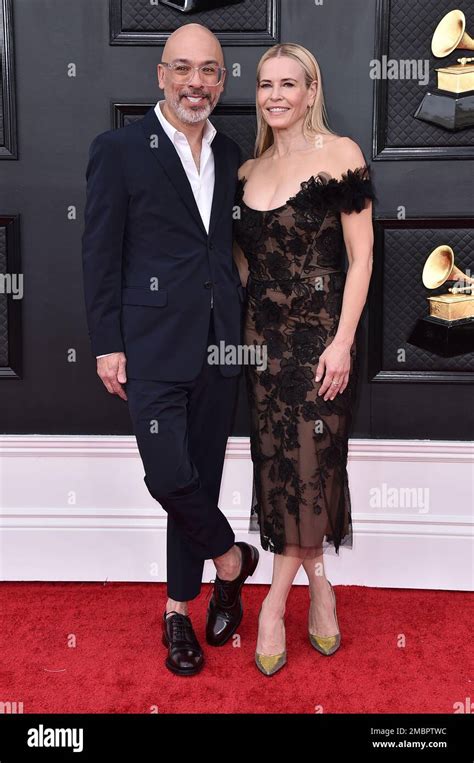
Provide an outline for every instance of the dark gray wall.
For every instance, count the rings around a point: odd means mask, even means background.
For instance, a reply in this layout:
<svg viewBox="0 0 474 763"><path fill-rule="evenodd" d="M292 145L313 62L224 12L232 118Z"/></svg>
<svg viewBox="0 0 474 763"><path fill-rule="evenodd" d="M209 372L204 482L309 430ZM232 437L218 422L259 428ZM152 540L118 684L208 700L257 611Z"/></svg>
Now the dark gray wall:
<svg viewBox="0 0 474 763"><path fill-rule="evenodd" d="M109 46L108 0L17 0L14 4L14 29L19 160L0 162L0 214L21 214L21 252L25 284L23 307L23 379L0 381L1 417L0 428L3 433L68 433L131 434L126 404L108 394L97 377L87 335L83 303L80 246L88 146L96 134L110 127L110 102L153 102L162 96L156 85L155 73L162 49L151 46ZM301 43L313 51L322 67L328 112L333 129L356 140L370 162L372 146L373 81L368 77L368 61L374 56L375 0L332 0L317 8L311 0L281 0L281 40ZM367 317L365 313L358 336L364 363L353 436L370 437L466 439L472 438L472 384L368 383L366 369ZM378 217L395 217L398 204L405 204L411 217L462 216L472 214L473 161L404 161L374 162L374 177L380 202L374 211ZM256 63L265 49L258 47L225 47L226 65L239 61L243 67L242 79L229 77L222 100L253 99ZM245 396L242 388L234 429L236 435L248 434ZM77 205L77 220L67 220L68 205ZM68 348L77 350L77 363L66 362ZM69 62L77 65L77 78L66 76ZM447 181L448 192L440 194L440 187Z"/></svg>

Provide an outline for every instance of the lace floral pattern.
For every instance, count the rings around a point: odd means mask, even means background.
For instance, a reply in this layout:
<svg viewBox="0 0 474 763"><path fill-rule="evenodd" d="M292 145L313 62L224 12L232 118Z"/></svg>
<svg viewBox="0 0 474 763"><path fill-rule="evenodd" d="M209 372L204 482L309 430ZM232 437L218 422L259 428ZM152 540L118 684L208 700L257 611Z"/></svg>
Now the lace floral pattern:
<svg viewBox="0 0 474 763"><path fill-rule="evenodd" d="M246 345L258 345L264 353L265 365L246 365L245 374L250 410L251 454L254 467L254 478L250 530L260 531L262 547L275 553L314 557L327 547L337 551L341 545L352 547L351 505L347 471L348 438L351 424L358 367L355 341L350 349L351 369L348 387L331 402L316 395L322 382L314 381L320 355L333 339L339 322L346 276L344 270L344 243L340 212L360 212L375 195L367 166L346 172L339 181L320 173L303 182L298 193L277 209L263 211L250 208L244 201L245 177L238 182L235 204L240 207L240 218L235 221L234 234L249 263L244 339Z"/></svg>

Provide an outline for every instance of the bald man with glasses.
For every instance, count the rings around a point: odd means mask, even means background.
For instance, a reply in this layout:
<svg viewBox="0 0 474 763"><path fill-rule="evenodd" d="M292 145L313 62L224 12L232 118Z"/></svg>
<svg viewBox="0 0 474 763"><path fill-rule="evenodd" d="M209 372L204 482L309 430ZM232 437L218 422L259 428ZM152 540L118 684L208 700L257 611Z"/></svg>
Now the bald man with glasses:
<svg viewBox="0 0 474 763"><path fill-rule="evenodd" d="M206 639L211 646L224 645L235 632L242 619L241 589L246 579L255 571L259 555L256 547L235 540L234 532L218 505L227 438L230 433L241 365L219 358L219 365L208 362L208 346L238 347L241 343L242 315L245 294L232 254L232 215L240 156L238 144L215 129L208 119L223 89L226 74L221 46L212 32L198 24L187 24L169 36L156 72L164 97L139 120L123 128L100 133L91 143L87 173L87 195L82 245L85 301L92 350L97 359L97 372L109 392L127 401L149 492L167 513L167 602L162 621L162 641L167 648L166 667L177 675L194 675L204 666L204 654L189 617L188 602L200 595L204 560L213 559L217 571L207 612Z"/></svg>

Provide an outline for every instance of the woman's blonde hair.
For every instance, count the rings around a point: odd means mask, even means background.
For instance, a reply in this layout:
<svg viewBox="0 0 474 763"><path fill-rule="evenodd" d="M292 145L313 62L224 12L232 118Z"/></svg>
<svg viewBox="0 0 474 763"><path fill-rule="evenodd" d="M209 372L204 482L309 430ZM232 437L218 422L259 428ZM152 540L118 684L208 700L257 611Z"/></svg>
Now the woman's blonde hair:
<svg viewBox="0 0 474 763"><path fill-rule="evenodd" d="M307 114L304 121L303 130L306 137L311 140L320 134L337 134L329 128L323 92L320 68L316 59L310 51L298 44L286 43L275 45L265 52L258 63L257 72L257 91L259 86L261 69L264 63L271 58L288 57L297 61L303 67L307 89L312 81L316 80L318 87L316 96L312 105L307 110ZM257 112L257 135L255 145L254 157L257 158L274 143L273 130L263 118L261 109L257 102L256 106Z"/></svg>

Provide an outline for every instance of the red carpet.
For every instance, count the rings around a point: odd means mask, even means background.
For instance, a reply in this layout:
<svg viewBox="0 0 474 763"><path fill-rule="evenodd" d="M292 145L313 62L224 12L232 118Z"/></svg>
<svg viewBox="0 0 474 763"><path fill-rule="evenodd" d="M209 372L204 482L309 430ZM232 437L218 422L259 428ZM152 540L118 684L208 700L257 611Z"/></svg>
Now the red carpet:
<svg viewBox="0 0 474 763"><path fill-rule="evenodd" d="M161 643L161 617L165 600L165 584L111 583L12 583L0 585L1 637L0 700L23 703L23 713L150 713L155 706L159 713L315 713L320 707L324 713L454 713L456 702L465 706L474 701L472 630L474 601L470 593L422 590L376 589L336 585L339 622L342 634L341 650L327 659L310 647L306 632L308 593L306 587L294 586L289 599L286 619L288 663L280 673L268 679L259 673L253 662L258 610L268 587L246 584L244 591L245 616L239 630L241 647L228 644L220 648L207 647L204 638L205 609L210 585L204 586L201 597L192 603L191 613L196 633L206 651L207 664L198 676L183 678L172 675L164 666L165 650ZM407 642L403 649L397 645L403 635Z"/></svg>

